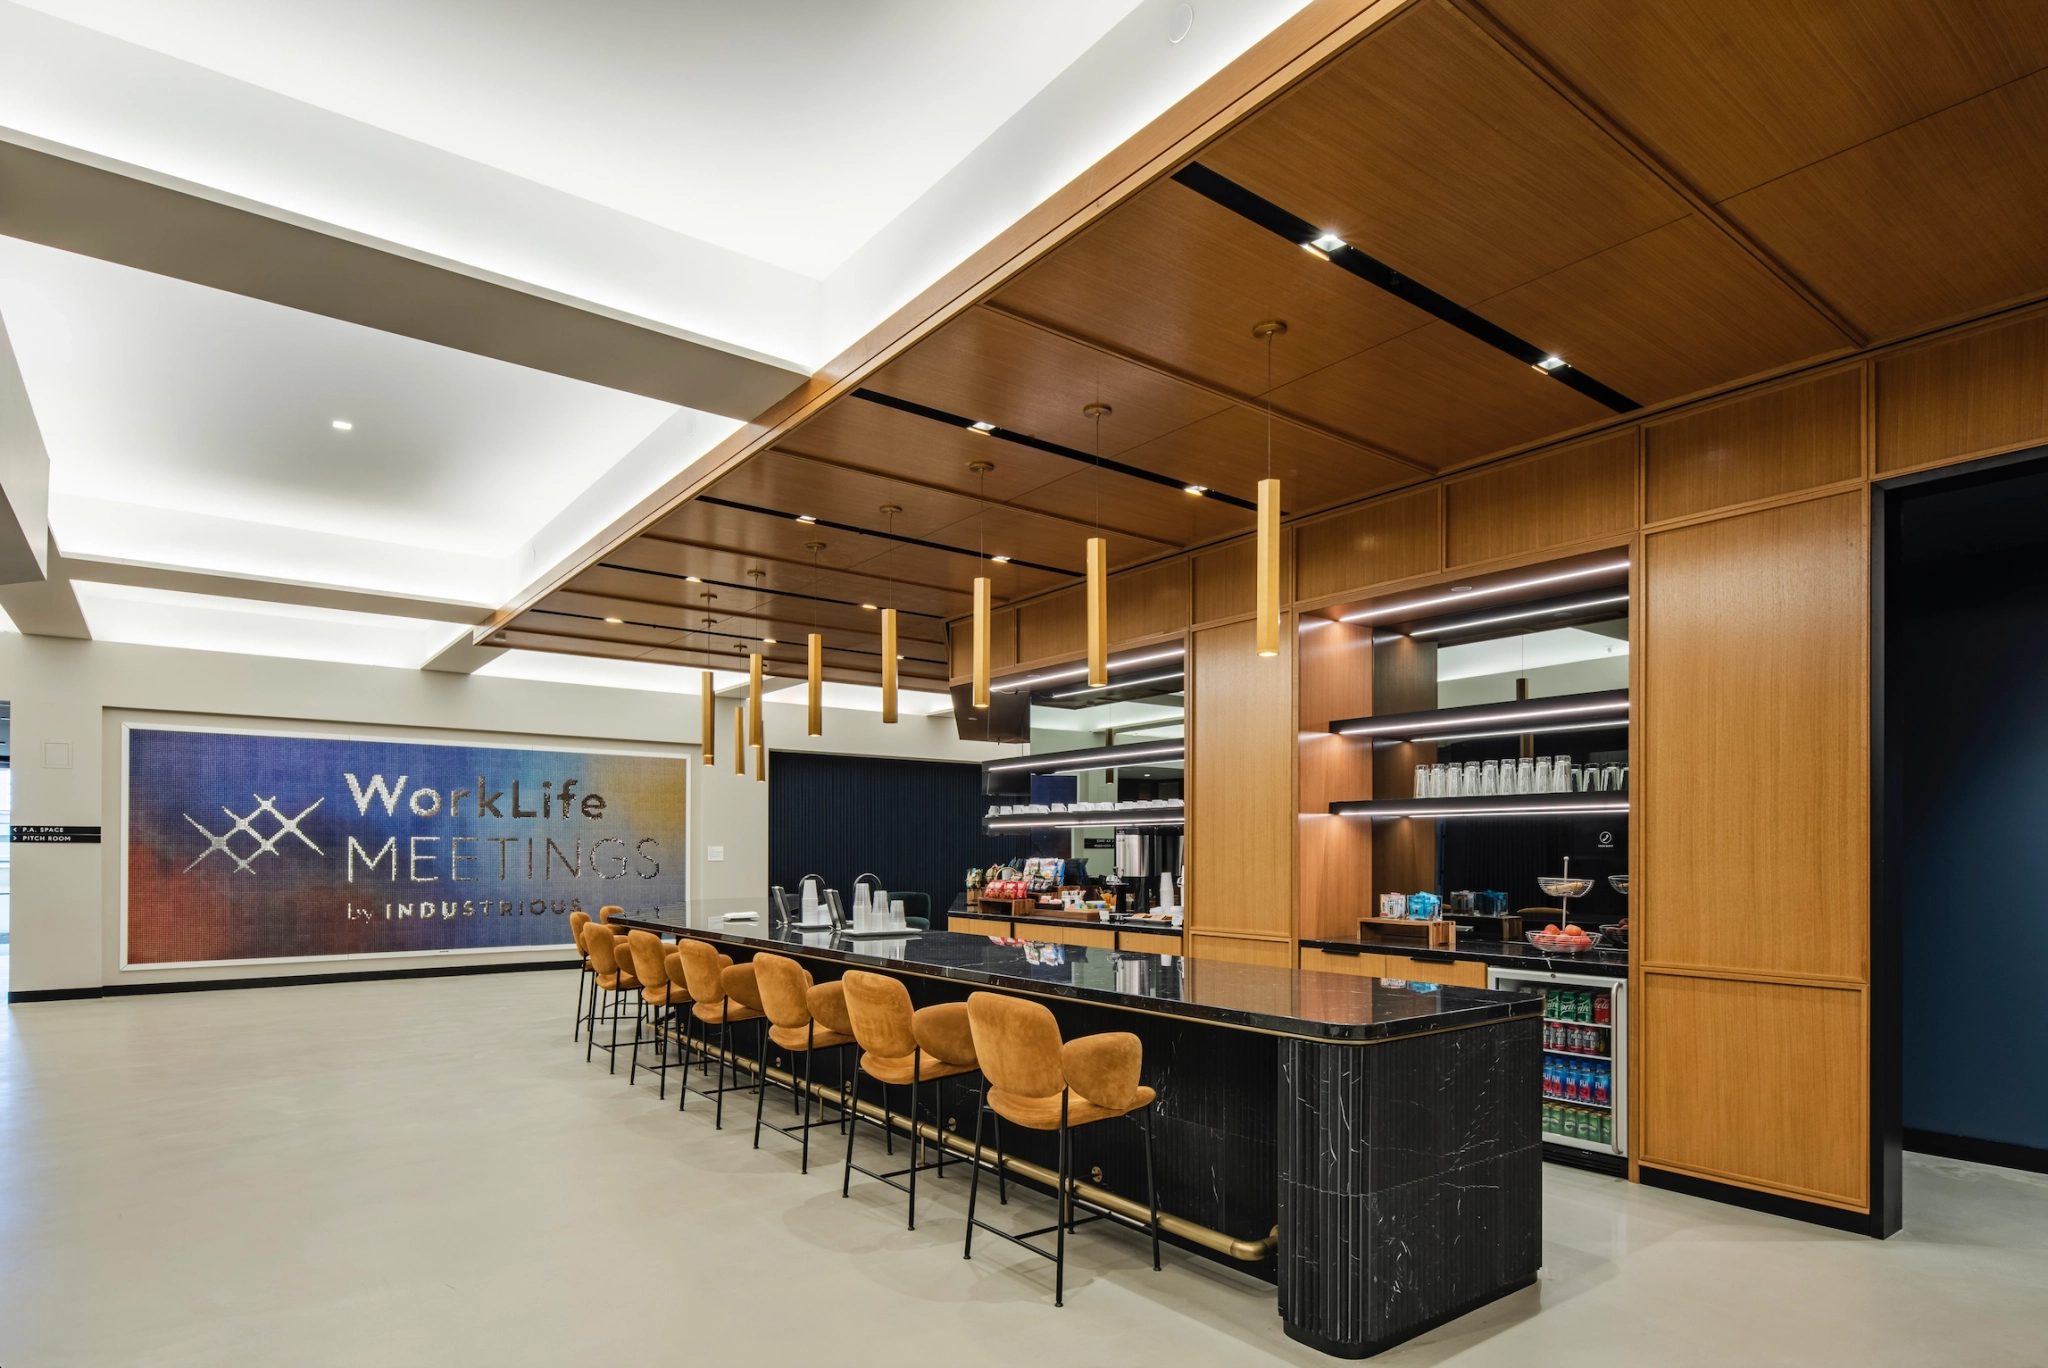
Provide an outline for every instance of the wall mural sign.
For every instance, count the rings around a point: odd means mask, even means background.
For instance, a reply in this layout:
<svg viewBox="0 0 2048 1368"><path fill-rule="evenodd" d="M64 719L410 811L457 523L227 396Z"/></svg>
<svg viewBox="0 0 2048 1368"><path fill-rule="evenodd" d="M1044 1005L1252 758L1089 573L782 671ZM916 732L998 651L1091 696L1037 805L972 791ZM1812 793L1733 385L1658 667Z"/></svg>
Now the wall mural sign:
<svg viewBox="0 0 2048 1368"><path fill-rule="evenodd" d="M557 947L570 943L569 912L616 904L637 911L684 903L687 761L671 757L128 726L125 730L124 966L141 967Z"/></svg>

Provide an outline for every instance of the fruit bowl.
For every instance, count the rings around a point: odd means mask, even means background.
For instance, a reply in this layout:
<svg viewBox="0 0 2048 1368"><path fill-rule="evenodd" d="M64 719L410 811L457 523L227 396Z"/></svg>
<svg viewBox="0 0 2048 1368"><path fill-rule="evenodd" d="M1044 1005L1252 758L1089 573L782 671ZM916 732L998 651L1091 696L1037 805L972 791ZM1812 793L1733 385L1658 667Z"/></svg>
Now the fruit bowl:
<svg viewBox="0 0 2048 1368"><path fill-rule="evenodd" d="M1630 878L1629 874L1615 874L1607 877L1610 885L1618 892L1625 896L1629 895Z"/></svg>
<svg viewBox="0 0 2048 1368"><path fill-rule="evenodd" d="M1575 953L1595 948L1601 944L1603 936L1596 932L1587 932L1576 938L1541 930L1526 932L1526 938L1532 946L1545 951Z"/></svg>
<svg viewBox="0 0 2048 1368"><path fill-rule="evenodd" d="M1547 895L1563 898L1579 897L1587 893L1594 885L1594 880L1587 878L1548 876L1539 876L1537 880L1540 889Z"/></svg>

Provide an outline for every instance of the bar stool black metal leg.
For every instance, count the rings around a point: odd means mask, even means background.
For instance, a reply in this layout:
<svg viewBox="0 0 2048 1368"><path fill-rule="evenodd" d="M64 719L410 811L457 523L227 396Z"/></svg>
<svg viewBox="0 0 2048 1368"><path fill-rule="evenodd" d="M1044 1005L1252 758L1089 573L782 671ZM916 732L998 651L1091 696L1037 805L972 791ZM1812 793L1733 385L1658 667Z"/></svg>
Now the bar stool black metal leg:
<svg viewBox="0 0 2048 1368"><path fill-rule="evenodd" d="M815 1054L815 1021L807 1025L807 1047L805 1053L805 1062L802 1118L802 1152L800 1173L807 1174L808 1168L809 1132L811 1128L810 1115L812 1095L813 1061ZM822 1124L823 1109L822 1104L819 1109Z"/></svg>
<svg viewBox="0 0 2048 1368"><path fill-rule="evenodd" d="M629 1086L633 1086L636 1080L641 1034L641 1028L644 1016L644 1011L636 1010L635 1028L632 1047L632 1059L629 1069Z"/></svg>
<svg viewBox="0 0 2048 1368"><path fill-rule="evenodd" d="M857 1130L859 1081L861 1072L856 1058L851 1080L851 1092L848 1108L847 1144L842 1182L842 1198L849 1196L853 1152Z"/></svg>
<svg viewBox="0 0 2048 1368"><path fill-rule="evenodd" d="M722 1001L721 1038L720 1042L718 1078L715 1107L715 1129L722 1129L722 1111L727 1061L727 1056L731 1054L730 1025L730 998ZM733 1075L737 1078L737 1067L735 1063Z"/></svg>
<svg viewBox="0 0 2048 1368"><path fill-rule="evenodd" d="M612 992L610 1063L608 1067L608 1073L616 1074L616 1049L620 1016L622 1005L621 1001L623 989Z"/></svg>
<svg viewBox="0 0 2048 1368"><path fill-rule="evenodd" d="M578 969L578 997L575 1020L576 1024L576 1030L572 1032L572 1041L577 1038L580 1032L585 1010L584 1005L585 980L589 972L584 966L579 964Z"/></svg>
<svg viewBox="0 0 2048 1368"><path fill-rule="evenodd" d="M765 1089L757 1088L756 1093L757 1106L754 1127L752 1147L758 1150L765 1098Z"/></svg>
<svg viewBox="0 0 2048 1368"><path fill-rule="evenodd" d="M974 1133L974 1165L970 1180L970 1201L963 1255L963 1259L971 1259L971 1249L974 1230L980 1168L982 1119L984 1109L982 1096L978 1095L977 1100ZM1001 1157L998 1153L998 1170L1000 1174Z"/></svg>
<svg viewBox="0 0 2048 1368"><path fill-rule="evenodd" d="M1154 1269L1158 1272L1161 1268L1159 1237L1159 1218L1153 1167L1152 1110L1149 1105L1140 1113L1144 1135L1148 1204L1150 1208L1150 1229Z"/></svg>
<svg viewBox="0 0 2048 1368"><path fill-rule="evenodd" d="M910 1156L908 1192L909 1202L907 1229L915 1231L915 1208L917 1177L920 1164L921 1133L918 1123L921 1069L921 1048L913 1051L913 1077L911 1085L910 1138Z"/></svg>
<svg viewBox="0 0 2048 1368"><path fill-rule="evenodd" d="M599 989L594 980L589 1002L588 1015L585 1025L586 1055L586 1063L592 1058L594 1050L596 1015Z"/></svg>
<svg viewBox="0 0 2048 1368"><path fill-rule="evenodd" d="M1064 1254L1069 1218L1069 1195L1071 1187L1071 1173L1072 1142L1068 1124L1068 1092L1063 1088L1059 1138L1057 1229L1056 1240L1056 1307L1063 1306Z"/></svg>

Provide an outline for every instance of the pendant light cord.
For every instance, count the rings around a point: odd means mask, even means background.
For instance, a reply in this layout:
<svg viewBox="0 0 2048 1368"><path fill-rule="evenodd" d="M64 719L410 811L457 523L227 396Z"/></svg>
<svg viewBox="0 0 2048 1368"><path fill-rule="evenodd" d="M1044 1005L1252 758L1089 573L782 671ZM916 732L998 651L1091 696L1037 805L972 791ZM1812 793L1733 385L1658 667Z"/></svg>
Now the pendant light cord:
<svg viewBox="0 0 2048 1368"><path fill-rule="evenodd" d="M1268 332L1266 336L1266 384L1264 393L1266 426L1266 478L1272 478L1272 399L1273 377L1273 342L1277 332Z"/></svg>

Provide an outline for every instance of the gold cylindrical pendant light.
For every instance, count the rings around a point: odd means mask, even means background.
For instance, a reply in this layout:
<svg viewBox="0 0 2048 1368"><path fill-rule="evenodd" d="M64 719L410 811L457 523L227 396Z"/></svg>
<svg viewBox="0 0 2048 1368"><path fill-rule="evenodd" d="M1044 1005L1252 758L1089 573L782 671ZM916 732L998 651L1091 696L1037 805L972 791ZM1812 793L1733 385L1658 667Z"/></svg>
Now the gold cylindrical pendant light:
<svg viewBox="0 0 2048 1368"><path fill-rule="evenodd" d="M763 673L763 658L760 652L750 654L749 677L749 689L747 713L750 720L750 732L743 744L750 743L756 746L765 745L762 711Z"/></svg>
<svg viewBox="0 0 2048 1368"><path fill-rule="evenodd" d="M1106 538L1094 537L1086 542L1086 586L1088 645L1088 684L1092 687L1102 687L1108 684L1107 658L1108 643Z"/></svg>
<svg viewBox="0 0 2048 1368"><path fill-rule="evenodd" d="M703 762L707 767L716 764L715 747L715 696L712 671L703 671L701 675L700 689L701 697L701 715L700 736Z"/></svg>
<svg viewBox="0 0 2048 1368"><path fill-rule="evenodd" d="M1256 631L1257 653L1261 656L1276 656L1279 652L1280 626L1280 577L1281 507L1280 480L1270 478L1259 481L1257 488L1257 608Z"/></svg>
<svg viewBox="0 0 2048 1368"><path fill-rule="evenodd" d="M748 711L744 705L737 705L734 714L734 773L743 777L746 772L746 735Z"/></svg>
<svg viewBox="0 0 2048 1368"><path fill-rule="evenodd" d="M987 709L990 705L991 653L990 648L992 579L978 576L973 583L972 692L972 707Z"/></svg>
<svg viewBox="0 0 2048 1368"><path fill-rule="evenodd" d="M808 635L807 728L807 734L811 737L822 737L822 635L814 632Z"/></svg>
<svg viewBox="0 0 2048 1368"><path fill-rule="evenodd" d="M882 723L889 724L898 722L897 701L898 676L897 665L898 642L896 609L882 609L882 701Z"/></svg>
<svg viewBox="0 0 2048 1368"><path fill-rule="evenodd" d="M752 747L754 759L755 775L757 782L767 782L767 750L764 744Z"/></svg>

